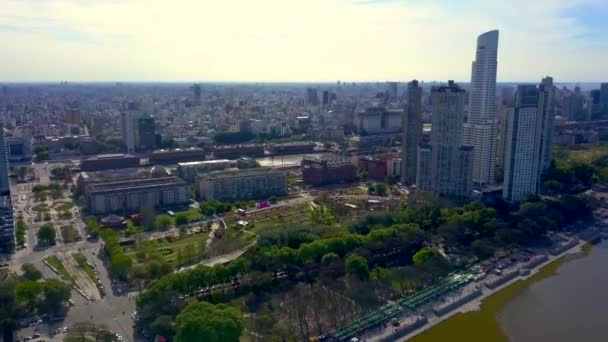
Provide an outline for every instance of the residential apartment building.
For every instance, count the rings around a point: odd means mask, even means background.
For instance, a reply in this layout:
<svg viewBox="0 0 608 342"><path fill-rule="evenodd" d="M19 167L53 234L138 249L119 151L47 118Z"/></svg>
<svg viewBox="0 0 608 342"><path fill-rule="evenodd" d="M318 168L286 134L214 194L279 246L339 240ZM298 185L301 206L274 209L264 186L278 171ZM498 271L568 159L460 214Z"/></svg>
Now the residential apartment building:
<svg viewBox="0 0 608 342"><path fill-rule="evenodd" d="M474 147L462 145L463 137L463 129L464 107L466 92L452 81L446 86L433 87L431 91L432 101L432 125L430 146L420 145L419 152L417 187L422 190L434 192L440 196L450 197L458 199L468 199L472 192L472 166Z"/></svg>
<svg viewBox="0 0 608 342"><path fill-rule="evenodd" d="M401 182L407 185L411 185L416 183L416 176L418 152L418 145L421 143L423 127L422 122L422 89L419 85L417 79L408 83L407 98L407 103L403 117L402 162Z"/></svg>
<svg viewBox="0 0 608 342"><path fill-rule="evenodd" d="M211 172L202 176L199 181L199 193L203 200L213 200L215 199L224 201L262 199L272 196L284 196L287 192L287 184L285 172L266 168L255 169L220 171Z"/></svg>
<svg viewBox="0 0 608 342"><path fill-rule="evenodd" d="M519 85L517 91L514 109L509 113L507 127L505 163L505 175L503 191L503 196L507 201L514 202L520 201L529 193L538 193L539 181L544 157L542 153L543 108L546 102L544 97L549 95L543 90L542 85L538 88L532 85Z"/></svg>
<svg viewBox="0 0 608 342"><path fill-rule="evenodd" d="M476 58L472 65L471 89L469 99L469 111L468 120L465 126L465 144L474 146L473 171L473 181L474 185L481 188L494 183L496 162L496 90L497 56L499 32L495 30L480 35L477 40Z"/></svg>

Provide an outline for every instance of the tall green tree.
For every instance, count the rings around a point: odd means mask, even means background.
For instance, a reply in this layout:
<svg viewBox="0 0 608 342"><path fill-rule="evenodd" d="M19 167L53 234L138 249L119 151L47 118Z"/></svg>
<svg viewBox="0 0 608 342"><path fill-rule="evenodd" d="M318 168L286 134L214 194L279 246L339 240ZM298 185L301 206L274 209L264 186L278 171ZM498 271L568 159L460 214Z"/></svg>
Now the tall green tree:
<svg viewBox="0 0 608 342"><path fill-rule="evenodd" d="M175 224L179 226L186 225L188 222L188 216L184 213L177 213L175 217Z"/></svg>
<svg viewBox="0 0 608 342"><path fill-rule="evenodd" d="M38 280L42 278L42 273L32 264L26 263L22 265L21 269L23 273L24 278L28 280L32 280L34 281Z"/></svg>
<svg viewBox="0 0 608 342"><path fill-rule="evenodd" d="M39 232L38 230L37 236L40 242L47 244L54 245L56 240L56 232L52 224L47 223L40 227Z"/></svg>
<svg viewBox="0 0 608 342"><path fill-rule="evenodd" d="M157 217L155 221L155 228L158 229L163 230L167 229L170 226L172 222L171 217L165 214L162 214Z"/></svg>
<svg viewBox="0 0 608 342"><path fill-rule="evenodd" d="M243 328L243 318L241 312L234 307L223 304L214 305L206 302L191 301L176 318L176 341L181 342L200 341L202 337L209 342L237 342L242 334Z"/></svg>
<svg viewBox="0 0 608 342"><path fill-rule="evenodd" d="M347 273L355 275L362 279L365 279L369 277L369 270L368 261L364 257L354 254L347 257L345 263L345 270Z"/></svg>
<svg viewBox="0 0 608 342"><path fill-rule="evenodd" d="M437 251L433 249L428 247L425 247L416 252L412 258L413 263L416 265L421 265L423 264L434 256L438 254L438 252Z"/></svg>

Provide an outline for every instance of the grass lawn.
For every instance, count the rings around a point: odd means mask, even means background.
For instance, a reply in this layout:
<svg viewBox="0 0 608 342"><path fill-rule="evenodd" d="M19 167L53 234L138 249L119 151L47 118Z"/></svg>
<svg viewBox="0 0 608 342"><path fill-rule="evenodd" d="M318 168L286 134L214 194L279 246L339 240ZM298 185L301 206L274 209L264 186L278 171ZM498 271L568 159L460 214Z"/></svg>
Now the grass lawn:
<svg viewBox="0 0 608 342"><path fill-rule="evenodd" d="M608 145L603 144L599 145L591 144L585 144L583 145L578 145L573 149L558 147L554 148L553 157L559 162L567 164L565 165L570 165L577 162L584 163L589 163L600 157L608 154Z"/></svg>
<svg viewBox="0 0 608 342"><path fill-rule="evenodd" d="M256 235L250 232L236 231L229 229L226 235L219 240L215 241L205 253L205 257L213 257L232 252L236 251L245 247L251 243L256 239Z"/></svg>
<svg viewBox="0 0 608 342"><path fill-rule="evenodd" d="M203 216L198 208L191 208L190 209L183 211L175 212L176 216L181 213L187 214L186 215L189 221L190 221L203 218Z"/></svg>
<svg viewBox="0 0 608 342"><path fill-rule="evenodd" d="M69 211L62 211L58 213L58 218L63 220L67 220L72 218L73 216L71 212Z"/></svg>
<svg viewBox="0 0 608 342"><path fill-rule="evenodd" d="M62 201L56 201L58 202L54 202L52 207L56 210L59 211L67 211L74 207L74 205L72 202Z"/></svg>
<svg viewBox="0 0 608 342"><path fill-rule="evenodd" d="M259 234L267 230L280 228L296 224L297 225L305 225L309 223L310 210L307 205L304 206L292 207L283 207L278 210L269 210L268 212L245 218L244 219L254 225L249 230L257 234Z"/></svg>
<svg viewBox="0 0 608 342"><path fill-rule="evenodd" d="M73 277L57 257L53 255L54 256L49 256L45 259L48 263L50 265L54 267L61 275L63 279L67 281L71 282L75 281Z"/></svg>
<svg viewBox="0 0 608 342"><path fill-rule="evenodd" d="M91 282L92 280L95 284L97 276L94 270L87 263L86 257L80 253L76 252L71 254L72 258L76 261L79 266L87 275L90 278Z"/></svg>
<svg viewBox="0 0 608 342"><path fill-rule="evenodd" d="M177 264L178 255L178 251L182 250L182 258L191 260L200 257L201 244L206 244L208 237L208 233L202 232L202 233L190 235L184 238L170 242L164 239L147 242L139 246L129 248L125 250L125 254L137 262L136 254L140 248L148 251L152 250L152 253L160 256L169 263L174 266Z"/></svg>
<svg viewBox="0 0 608 342"><path fill-rule="evenodd" d="M44 203L42 203L37 205L33 207L32 206L32 211L36 212L37 213L45 213L49 211L49 207Z"/></svg>

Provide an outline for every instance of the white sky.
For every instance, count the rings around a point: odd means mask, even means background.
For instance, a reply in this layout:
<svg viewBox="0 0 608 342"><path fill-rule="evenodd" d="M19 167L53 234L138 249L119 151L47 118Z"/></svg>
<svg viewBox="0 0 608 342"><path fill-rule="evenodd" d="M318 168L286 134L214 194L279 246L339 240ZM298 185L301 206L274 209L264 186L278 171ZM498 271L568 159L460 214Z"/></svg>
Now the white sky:
<svg viewBox="0 0 608 342"><path fill-rule="evenodd" d="M430 81L451 79L469 81L477 34L493 29L500 29L498 81L537 81L550 74L558 81L608 81L608 25L608 2L603 0L316 0L0 0L0 81L321 81L408 80L414 78ZM598 27L598 12L606 16Z"/></svg>

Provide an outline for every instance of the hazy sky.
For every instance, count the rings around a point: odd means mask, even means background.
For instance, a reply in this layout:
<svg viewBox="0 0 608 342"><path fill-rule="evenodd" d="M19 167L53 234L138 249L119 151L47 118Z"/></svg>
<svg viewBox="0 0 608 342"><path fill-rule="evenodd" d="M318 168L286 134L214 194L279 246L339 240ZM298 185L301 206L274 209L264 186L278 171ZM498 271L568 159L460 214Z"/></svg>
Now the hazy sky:
<svg viewBox="0 0 608 342"><path fill-rule="evenodd" d="M452 79L469 81L477 34L493 29L500 29L498 80L503 81L538 81L542 76L551 75L558 81L608 81L608 0L217 0L0 0L0 81L115 81L318 81L405 80L416 78L429 81Z"/></svg>

